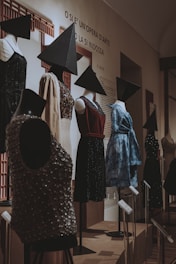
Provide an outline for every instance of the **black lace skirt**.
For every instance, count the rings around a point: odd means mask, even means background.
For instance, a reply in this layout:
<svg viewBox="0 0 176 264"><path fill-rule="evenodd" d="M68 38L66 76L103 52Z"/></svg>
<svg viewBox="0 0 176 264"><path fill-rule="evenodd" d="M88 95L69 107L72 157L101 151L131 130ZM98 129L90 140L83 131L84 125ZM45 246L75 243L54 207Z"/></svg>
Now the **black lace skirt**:
<svg viewBox="0 0 176 264"><path fill-rule="evenodd" d="M86 202L90 200L95 201L102 201L105 197L106 193L105 188L105 167L104 150L104 146L103 139L99 138L87 137L82 137L79 142L78 146L76 164L75 183L74 196L74 200L81 202Z"/></svg>

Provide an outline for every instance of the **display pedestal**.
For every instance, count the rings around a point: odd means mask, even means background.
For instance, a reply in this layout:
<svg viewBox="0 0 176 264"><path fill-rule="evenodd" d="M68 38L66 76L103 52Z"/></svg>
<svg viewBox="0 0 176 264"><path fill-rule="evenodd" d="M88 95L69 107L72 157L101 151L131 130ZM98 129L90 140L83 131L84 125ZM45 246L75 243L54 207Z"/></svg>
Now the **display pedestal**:
<svg viewBox="0 0 176 264"><path fill-rule="evenodd" d="M123 214L123 223L124 235L124 239L125 255L125 264L134 264L132 260L133 259L130 253L129 242L129 238L128 225L128 221L126 215L130 215L133 211L133 210L125 201L121 199L118 203L122 210Z"/></svg>
<svg viewBox="0 0 176 264"><path fill-rule="evenodd" d="M83 212L82 207L83 205L80 201L79 206L79 245L77 247L73 248L73 255L78 255L89 254L94 253L96 252L87 248L82 245L82 235L83 223L82 214Z"/></svg>
<svg viewBox="0 0 176 264"><path fill-rule="evenodd" d="M118 223L118 229L117 231L107 232L106 231L106 235L113 237L122 238L124 237L124 232L122 231L121 230L120 222L121 218L121 209L119 206L119 210ZM118 198L119 202L121 198L120 189L121 188L118 188ZM128 235L129 236L133 235L129 232Z"/></svg>

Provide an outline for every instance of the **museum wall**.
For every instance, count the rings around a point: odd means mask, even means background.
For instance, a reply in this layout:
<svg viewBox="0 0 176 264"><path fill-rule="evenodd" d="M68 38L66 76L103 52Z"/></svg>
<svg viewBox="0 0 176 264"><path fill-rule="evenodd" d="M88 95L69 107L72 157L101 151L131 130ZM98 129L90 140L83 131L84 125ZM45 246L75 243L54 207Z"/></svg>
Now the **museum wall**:
<svg viewBox="0 0 176 264"><path fill-rule="evenodd" d="M113 11L101 0L66 0L62 1L50 0L51 1L43 0L42 2L38 0L18 0L17 2L49 19L54 25L54 38L45 34L45 45L48 45L60 34L61 30L66 28L74 22L75 23L76 39L77 45L90 53L92 66L103 86L108 96L97 95L97 99L106 114L105 135L104 144L105 142L105 150L109 138L111 125L109 104L114 102L118 97L117 92L116 77L121 77L121 54L123 54L140 68L140 76L136 76L126 67L124 76L128 77L130 81L135 82L142 87L127 104L127 109L132 115L134 126L141 150L143 162L139 169L139 184L142 179L142 171L145 158L144 147L144 140L146 132L142 127L146 120L146 91L152 94L153 98L152 104L156 105L158 125L157 139L160 139L163 135L163 125L160 121L163 114L163 102L162 75L159 68L159 54L149 46L137 32L118 15ZM45 70L41 66L41 62L37 57L41 51L41 34L36 30L30 34L32 35L30 40L19 39L19 45L23 53L27 60L27 74L26 87L38 92L40 79ZM76 80L90 63L90 58L84 56L78 62L78 75L71 75L71 92L74 99L83 94L83 89L73 84ZM79 138L79 134L74 111L73 112L70 134L72 144L73 174L73 180L77 146Z"/></svg>

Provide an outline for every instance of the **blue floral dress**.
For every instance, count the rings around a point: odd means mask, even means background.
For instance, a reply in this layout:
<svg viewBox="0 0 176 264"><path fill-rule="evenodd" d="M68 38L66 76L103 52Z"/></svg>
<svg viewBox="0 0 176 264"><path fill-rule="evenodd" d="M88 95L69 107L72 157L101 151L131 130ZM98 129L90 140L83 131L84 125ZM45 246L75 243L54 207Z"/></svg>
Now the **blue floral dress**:
<svg viewBox="0 0 176 264"><path fill-rule="evenodd" d="M133 127L133 122L131 116L129 112L125 111L121 105L116 103L109 106L112 108L111 115L111 135L107 146L106 157L106 186L111 187L113 186L122 188L123 187L127 187L131 185L134 187L138 187L137 172L137 165L141 165L141 159L139 147Z"/></svg>

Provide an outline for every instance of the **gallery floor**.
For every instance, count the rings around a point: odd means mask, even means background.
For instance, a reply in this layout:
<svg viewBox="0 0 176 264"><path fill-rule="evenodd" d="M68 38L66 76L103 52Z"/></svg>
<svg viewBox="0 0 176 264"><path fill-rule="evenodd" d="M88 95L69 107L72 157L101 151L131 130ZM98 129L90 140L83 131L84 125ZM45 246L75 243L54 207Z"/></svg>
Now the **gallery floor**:
<svg viewBox="0 0 176 264"><path fill-rule="evenodd" d="M91 227L83 233L81 246L80 244L73 257L74 263L79 264L124 264L126 260L126 253L128 250L128 263L141 264L151 255L152 249L152 226L141 223L136 223L136 238L132 235L134 231L134 227L132 223L128 224L129 237L124 238L122 237L115 237L107 235L111 232L117 232L117 223L109 221L103 221ZM85 250L89 251L90 249L90 253L84 255ZM123 231L123 223L121 223L121 231ZM129 249L125 251L125 244L127 249ZM133 249L136 252L133 255Z"/></svg>
<svg viewBox="0 0 176 264"><path fill-rule="evenodd" d="M145 264L176 264L176 212L164 213L166 212L161 212L161 214L157 215L155 219L168 233L172 235L173 243L171 243L166 239L164 239L164 247L157 243L157 228L152 224L138 223L134 224L130 222L128 224L128 230L130 235L125 237L115 237L108 234L110 234L118 231L117 222L113 221L103 221L91 226L82 232L81 240L78 232L78 247L72 251L74 264ZM23 264L23 248L19 240L13 232L12 235L12 241L11 256L11 260L10 264ZM158 262L158 256L160 248L162 249L163 262ZM62 256L61 258L63 260L55 263L59 263L66 264L65 260ZM121 231L123 231L123 222L120 223ZM136 230L136 237L133 236L135 228ZM3 259L1 251L0 253L0 260ZM44 264L51 264L44 261Z"/></svg>

